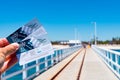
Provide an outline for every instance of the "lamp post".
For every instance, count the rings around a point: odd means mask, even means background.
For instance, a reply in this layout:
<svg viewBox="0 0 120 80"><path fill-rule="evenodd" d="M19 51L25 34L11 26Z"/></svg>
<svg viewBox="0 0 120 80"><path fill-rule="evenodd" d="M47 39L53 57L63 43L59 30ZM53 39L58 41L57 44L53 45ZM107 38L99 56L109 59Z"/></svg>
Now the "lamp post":
<svg viewBox="0 0 120 80"><path fill-rule="evenodd" d="M96 35L97 37L96 32L97 34L96 27L96 22L94 22L94 26L95 30L94 32L95 38L95 44L96 46L97 42Z"/></svg>
<svg viewBox="0 0 120 80"><path fill-rule="evenodd" d="M75 44L76 46L77 36L77 28L74 29L75 33Z"/></svg>

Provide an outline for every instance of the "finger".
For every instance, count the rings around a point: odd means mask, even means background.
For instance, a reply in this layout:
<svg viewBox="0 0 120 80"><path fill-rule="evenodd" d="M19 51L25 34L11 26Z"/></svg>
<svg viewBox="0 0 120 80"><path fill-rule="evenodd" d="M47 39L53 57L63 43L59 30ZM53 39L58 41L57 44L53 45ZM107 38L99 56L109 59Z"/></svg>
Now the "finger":
<svg viewBox="0 0 120 80"><path fill-rule="evenodd" d="M3 47L8 45L9 43L7 39L6 38L2 38L1 40L0 38L0 47Z"/></svg>
<svg viewBox="0 0 120 80"><path fill-rule="evenodd" d="M0 69L3 65L5 60L5 55L1 53L0 54Z"/></svg>
<svg viewBox="0 0 120 80"><path fill-rule="evenodd" d="M16 53L12 53L11 55L6 56L5 62L6 61L13 57L14 56L16 56Z"/></svg>
<svg viewBox="0 0 120 80"><path fill-rule="evenodd" d="M1 48L1 52L6 56L11 54L15 52L17 49L18 51L19 45L18 43L13 43L9 45L4 47L5 48Z"/></svg>

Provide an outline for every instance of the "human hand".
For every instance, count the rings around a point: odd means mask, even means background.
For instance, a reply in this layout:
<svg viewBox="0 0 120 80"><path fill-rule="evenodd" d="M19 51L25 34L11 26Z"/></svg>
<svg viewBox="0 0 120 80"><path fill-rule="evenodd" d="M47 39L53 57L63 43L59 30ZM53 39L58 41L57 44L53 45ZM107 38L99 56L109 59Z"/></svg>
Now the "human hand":
<svg viewBox="0 0 120 80"><path fill-rule="evenodd" d="M8 44L10 43L6 40L8 39L3 38L5 39L0 39L0 74L10 67L12 65L16 63L17 61L17 60L15 53L17 49L18 51L19 45L20 44L16 43Z"/></svg>

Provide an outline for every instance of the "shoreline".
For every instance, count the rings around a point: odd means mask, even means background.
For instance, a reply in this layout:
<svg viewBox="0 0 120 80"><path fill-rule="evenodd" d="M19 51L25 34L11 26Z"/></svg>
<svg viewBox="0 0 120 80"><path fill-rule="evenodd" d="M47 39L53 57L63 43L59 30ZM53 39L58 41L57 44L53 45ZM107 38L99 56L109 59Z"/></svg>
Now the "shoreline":
<svg viewBox="0 0 120 80"><path fill-rule="evenodd" d="M96 45L101 48L114 49L120 49L120 45Z"/></svg>

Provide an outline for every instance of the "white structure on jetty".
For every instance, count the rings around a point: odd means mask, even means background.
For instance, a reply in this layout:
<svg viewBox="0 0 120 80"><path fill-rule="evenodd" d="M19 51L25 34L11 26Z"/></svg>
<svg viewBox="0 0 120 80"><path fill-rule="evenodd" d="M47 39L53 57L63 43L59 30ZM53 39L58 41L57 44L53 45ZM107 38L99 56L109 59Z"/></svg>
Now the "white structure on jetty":
<svg viewBox="0 0 120 80"><path fill-rule="evenodd" d="M64 41L60 41L60 44L64 44L73 45L77 45L81 44L81 41L79 40L66 40Z"/></svg>

